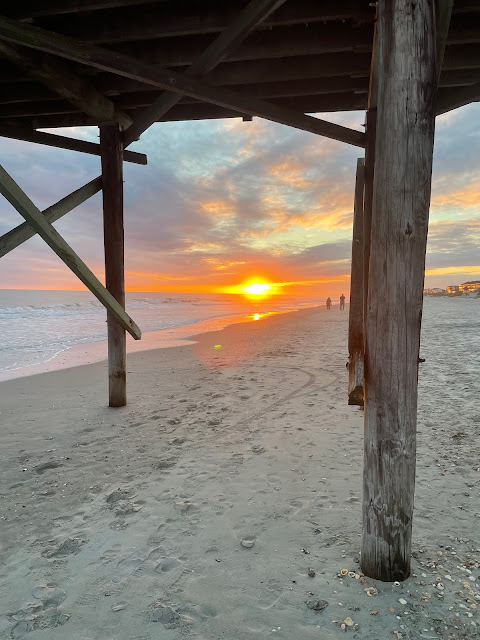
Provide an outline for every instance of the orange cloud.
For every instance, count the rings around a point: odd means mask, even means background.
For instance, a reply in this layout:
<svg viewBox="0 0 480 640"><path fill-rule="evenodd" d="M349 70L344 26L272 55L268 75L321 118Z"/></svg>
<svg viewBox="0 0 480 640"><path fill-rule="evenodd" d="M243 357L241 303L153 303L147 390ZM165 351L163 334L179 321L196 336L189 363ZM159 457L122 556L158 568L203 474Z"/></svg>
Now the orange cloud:
<svg viewBox="0 0 480 640"><path fill-rule="evenodd" d="M462 209L476 208L480 208L480 189L477 182L462 189L452 191L432 197L432 206L445 207L454 207Z"/></svg>
<svg viewBox="0 0 480 640"><path fill-rule="evenodd" d="M217 270L225 270L231 268L232 266L243 265L247 263L244 261L223 261L213 258L203 258L203 262L213 266Z"/></svg>
<svg viewBox="0 0 480 640"><path fill-rule="evenodd" d="M425 275L429 276L433 275L472 274L480 274L480 265L474 266L470 265L468 266L459 266L441 267L437 268L429 269L425 271Z"/></svg>
<svg viewBox="0 0 480 640"><path fill-rule="evenodd" d="M305 179L306 167L297 161L290 160L286 160L272 165L266 171L276 179L277 184L298 189L310 189L315 186L315 182Z"/></svg>
<svg viewBox="0 0 480 640"><path fill-rule="evenodd" d="M200 204L201 209L206 213L214 217L229 217L233 215L232 207L230 203L226 201L220 200L214 200L210 201L202 202Z"/></svg>

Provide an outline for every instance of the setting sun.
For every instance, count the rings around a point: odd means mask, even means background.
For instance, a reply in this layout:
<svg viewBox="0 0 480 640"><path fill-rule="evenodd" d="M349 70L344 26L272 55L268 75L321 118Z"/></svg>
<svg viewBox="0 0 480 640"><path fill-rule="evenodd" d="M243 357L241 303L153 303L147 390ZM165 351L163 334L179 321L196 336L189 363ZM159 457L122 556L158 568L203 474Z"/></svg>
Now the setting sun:
<svg viewBox="0 0 480 640"><path fill-rule="evenodd" d="M268 293L271 289L271 285L264 283L253 283L244 287L244 293L251 295L262 295Z"/></svg>

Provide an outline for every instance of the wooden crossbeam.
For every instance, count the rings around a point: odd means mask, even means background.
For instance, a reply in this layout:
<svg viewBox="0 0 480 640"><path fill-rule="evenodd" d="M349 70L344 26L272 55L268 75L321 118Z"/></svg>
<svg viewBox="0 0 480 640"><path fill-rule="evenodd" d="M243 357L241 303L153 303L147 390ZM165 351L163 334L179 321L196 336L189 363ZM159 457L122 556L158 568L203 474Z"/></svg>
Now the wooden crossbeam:
<svg viewBox="0 0 480 640"><path fill-rule="evenodd" d="M63 261L107 309L118 322L137 340L141 338L141 332L139 328L115 299L107 290L45 217L8 173L0 165L0 191L4 196Z"/></svg>
<svg viewBox="0 0 480 640"><path fill-rule="evenodd" d="M0 137L4 137L31 142L43 145L55 147L100 156L100 146L95 143L83 140L79 140L67 137L20 127L4 125L0 124ZM124 151L124 158L125 161L137 164L147 165L147 156L141 153L129 151Z"/></svg>
<svg viewBox="0 0 480 640"><path fill-rule="evenodd" d="M42 212L46 220L51 224L59 219L97 193L102 189L102 178L100 176L66 196L59 201ZM25 222L0 237L0 258L22 244L30 238L36 235L36 231L27 223Z"/></svg>
<svg viewBox="0 0 480 640"><path fill-rule="evenodd" d="M78 77L61 61L51 55L44 53L39 55L33 53L26 49L0 40L0 54L25 72L31 77L39 81L58 95L74 105L79 109L102 123L118 122L125 130L133 123L125 113L116 111L114 103L98 91L94 87L87 79Z"/></svg>
<svg viewBox="0 0 480 640"><path fill-rule="evenodd" d="M354 92L359 93L366 93L368 89L368 77L335 77L320 79L306 79L259 83L238 86L237 90L262 99L273 100L284 97L298 97L300 100L307 96ZM25 100L16 100L15 89L23 85L7 85L4 96L0 95L0 120L6 118L10 120L17 117L35 117L39 115L55 114L78 113L76 108L62 100L51 99L49 95L46 102L34 98L42 93L37 91L30 94L20 93L26 96ZM162 94L145 84L145 90L128 93L124 93L117 98L116 103L123 109L129 110L152 105ZM449 86L471 84L476 81L480 81L480 72L476 72L476 79L472 80L473 75L466 81L452 82ZM183 96L181 100L181 105L190 104L204 104L193 98ZM156 121L163 119L163 108L159 115L155 112ZM9 88L13 89L11 96L6 95ZM178 94L171 94L177 99ZM138 119L138 114L133 121Z"/></svg>
<svg viewBox="0 0 480 640"><path fill-rule="evenodd" d="M227 54L246 38L251 31L269 15L281 6L286 0L252 0L227 29L220 34L193 64L187 69L186 74L193 76L201 76L207 74L221 62ZM166 91L160 96L136 118L129 130L124 133L124 146L126 147L132 142L138 139L142 133L181 100L182 95Z"/></svg>
<svg viewBox="0 0 480 640"><path fill-rule="evenodd" d="M146 83L159 88L190 96L228 108L243 114L260 117L360 147L364 146L365 134L272 104L227 90L211 86L202 80L145 64L127 56L83 43L38 28L1 17L0 22L0 37L12 42L40 50L90 66Z"/></svg>
<svg viewBox="0 0 480 640"><path fill-rule="evenodd" d="M469 86L458 87L448 90L444 90L438 95L437 102L437 115L439 115L468 104L480 101L480 82Z"/></svg>

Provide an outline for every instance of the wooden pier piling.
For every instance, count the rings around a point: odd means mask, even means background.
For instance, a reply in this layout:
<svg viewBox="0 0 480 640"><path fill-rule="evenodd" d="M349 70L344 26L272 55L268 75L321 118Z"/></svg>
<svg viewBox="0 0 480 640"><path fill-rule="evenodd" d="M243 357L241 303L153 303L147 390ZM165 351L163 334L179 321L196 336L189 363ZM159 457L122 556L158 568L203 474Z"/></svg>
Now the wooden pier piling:
<svg viewBox="0 0 480 640"><path fill-rule="evenodd" d="M428 0L393 0L379 4L377 29L379 66L375 164L366 327L365 376L365 417L363 531L361 562L363 572L370 577L386 581L405 580L410 574L411 538L415 479L417 380L426 245L430 196L435 116L436 80L434 4Z"/></svg>
<svg viewBox="0 0 480 640"><path fill-rule="evenodd" d="M124 254L123 195L123 144L118 124L100 126L103 206L106 288L125 309ZM109 407L120 407L126 405L126 331L108 311L107 314L108 344Z"/></svg>
<svg viewBox="0 0 480 640"><path fill-rule="evenodd" d="M348 389L348 404L363 406L364 362L363 308L364 304L363 295L363 286L364 276L363 269L364 247L363 228L364 180L364 158L359 158L357 162L354 208L351 273L349 319L348 349L349 353L348 370L349 374Z"/></svg>

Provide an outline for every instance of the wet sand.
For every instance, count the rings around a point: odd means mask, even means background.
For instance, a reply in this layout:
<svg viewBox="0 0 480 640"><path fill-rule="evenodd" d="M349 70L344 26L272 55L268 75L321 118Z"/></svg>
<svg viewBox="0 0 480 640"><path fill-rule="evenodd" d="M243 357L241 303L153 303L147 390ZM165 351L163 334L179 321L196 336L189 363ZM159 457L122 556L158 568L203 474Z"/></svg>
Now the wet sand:
<svg viewBox="0 0 480 640"><path fill-rule="evenodd" d="M480 530L478 433L479 413L474 391L476 377L464 378L458 392L465 395L455 408L445 393L441 362L422 352L431 368L421 372L413 576L399 586L369 580L358 573L360 552L363 412L346 404L347 313L319 308L271 317L196 336L194 344L131 354L128 364L129 406L108 410L105 362L0 383L2 480L1 497L0 638L92 640L256 639L271 636L299 640L340 638L346 632L353 638L473 638L478 631Z"/></svg>

